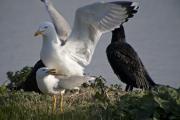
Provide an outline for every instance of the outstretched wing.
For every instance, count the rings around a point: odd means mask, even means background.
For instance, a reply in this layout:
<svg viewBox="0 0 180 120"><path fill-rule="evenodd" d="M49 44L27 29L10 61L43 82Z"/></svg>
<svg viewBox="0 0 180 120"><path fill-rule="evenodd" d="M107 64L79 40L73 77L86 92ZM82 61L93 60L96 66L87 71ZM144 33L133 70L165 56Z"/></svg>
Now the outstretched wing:
<svg viewBox="0 0 180 120"><path fill-rule="evenodd" d="M137 3L133 2L126 2L118 1L116 2L112 2L104 3L102 2L96 3L86 6L79 8L76 12L73 30L70 36L70 41L68 41L67 45L71 50L69 51L73 52L73 53L72 57L84 65L88 65L90 63L91 59L92 56L97 43L99 40L102 33L108 32L114 29L115 28L119 27L119 25L127 21L129 19L128 18L132 17L134 13L136 13L138 8Z"/></svg>
<svg viewBox="0 0 180 120"><path fill-rule="evenodd" d="M71 32L71 30L70 26L63 16L55 9L51 1L52 0L42 0L40 1L44 2L45 5L51 19L55 27L57 33L59 37L59 39L64 41L67 40L67 39L69 36Z"/></svg>

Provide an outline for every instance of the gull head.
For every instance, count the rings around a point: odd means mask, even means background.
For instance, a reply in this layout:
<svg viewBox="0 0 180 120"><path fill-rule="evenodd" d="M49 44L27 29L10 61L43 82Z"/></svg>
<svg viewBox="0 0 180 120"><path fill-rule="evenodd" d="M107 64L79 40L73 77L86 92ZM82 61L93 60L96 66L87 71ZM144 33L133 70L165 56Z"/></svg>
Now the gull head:
<svg viewBox="0 0 180 120"><path fill-rule="evenodd" d="M42 22L44 23L40 24L38 29L35 33L34 36L39 36L40 35L44 36L48 36L52 34L52 33L56 33L54 26L51 22Z"/></svg>
<svg viewBox="0 0 180 120"><path fill-rule="evenodd" d="M51 74L52 75L56 74L56 70L54 69L49 69L46 67L41 67L43 68L39 68L36 73L36 79L42 79L47 76Z"/></svg>

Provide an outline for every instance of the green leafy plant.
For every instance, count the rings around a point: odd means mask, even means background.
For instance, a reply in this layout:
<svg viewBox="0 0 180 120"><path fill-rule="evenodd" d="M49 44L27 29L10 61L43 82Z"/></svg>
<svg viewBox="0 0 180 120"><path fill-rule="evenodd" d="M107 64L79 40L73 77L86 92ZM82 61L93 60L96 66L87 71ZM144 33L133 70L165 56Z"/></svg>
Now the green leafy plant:
<svg viewBox="0 0 180 120"><path fill-rule="evenodd" d="M7 72L7 77L10 81L9 85L7 85L11 88L16 88L22 84L23 84L23 83L26 79L27 77L30 73L32 69L32 67L29 67L27 66L25 67L19 71L13 72L11 71Z"/></svg>
<svg viewBox="0 0 180 120"><path fill-rule="evenodd" d="M8 90L6 86L6 84L5 86L4 84L0 86L0 92L1 96L2 94L6 94L6 93Z"/></svg>

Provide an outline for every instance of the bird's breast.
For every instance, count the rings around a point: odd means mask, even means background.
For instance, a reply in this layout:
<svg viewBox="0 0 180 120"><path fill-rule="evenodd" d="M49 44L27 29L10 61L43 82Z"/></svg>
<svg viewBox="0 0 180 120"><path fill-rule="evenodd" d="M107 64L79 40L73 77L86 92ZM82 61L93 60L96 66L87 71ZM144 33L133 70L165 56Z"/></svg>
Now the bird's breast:
<svg viewBox="0 0 180 120"><path fill-rule="evenodd" d="M47 68L48 67L50 69L56 69L58 74L67 75L83 75L83 67L77 63L77 62L72 59L71 60L70 54L65 51L61 50L60 48L54 47L48 46L50 47L42 48L41 53L41 59Z"/></svg>
<svg viewBox="0 0 180 120"><path fill-rule="evenodd" d="M42 92L46 94L59 94L60 89L58 90L53 89L56 88L58 84L59 80L54 77L55 76L49 75L47 76L42 79L38 81L37 80L38 86L41 91Z"/></svg>

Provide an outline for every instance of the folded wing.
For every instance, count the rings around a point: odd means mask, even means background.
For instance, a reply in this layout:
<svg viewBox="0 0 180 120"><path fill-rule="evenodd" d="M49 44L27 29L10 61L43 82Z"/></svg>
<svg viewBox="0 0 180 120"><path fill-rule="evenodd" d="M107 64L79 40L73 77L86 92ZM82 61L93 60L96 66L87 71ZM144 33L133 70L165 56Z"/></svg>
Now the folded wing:
<svg viewBox="0 0 180 120"><path fill-rule="evenodd" d="M94 81L95 79L95 77L87 76L56 76L57 80L58 78L59 80L58 84L57 89L61 88L66 89L74 89L75 87L79 87L84 83L90 83Z"/></svg>
<svg viewBox="0 0 180 120"><path fill-rule="evenodd" d="M107 56L112 68L115 73L121 80L127 84L129 84L135 87L147 89L151 87L154 84L152 80L147 72L138 55L132 47L127 43L124 43L120 44L113 44L109 45L106 52L107 52Z"/></svg>

